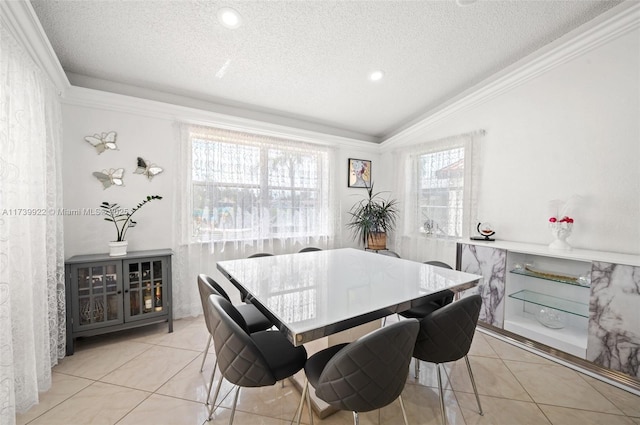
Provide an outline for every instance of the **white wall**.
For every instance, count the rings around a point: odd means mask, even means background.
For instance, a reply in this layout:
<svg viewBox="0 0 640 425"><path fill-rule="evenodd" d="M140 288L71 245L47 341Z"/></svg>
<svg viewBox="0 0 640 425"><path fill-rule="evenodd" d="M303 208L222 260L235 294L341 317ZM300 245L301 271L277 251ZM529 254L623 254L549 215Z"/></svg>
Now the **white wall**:
<svg viewBox="0 0 640 425"><path fill-rule="evenodd" d="M416 139L422 142L484 128L487 132L482 142L483 159L479 197L479 221L489 221L494 225L499 239L546 244L552 241L547 223L549 216L549 200L567 199L572 195L579 195L583 200L572 214L575 220L573 234L568 240L574 247L588 249L640 254L640 32L635 30L547 72L501 95L463 112L456 113L422 130ZM382 163L391 164L391 151L383 154Z"/></svg>
<svg viewBox="0 0 640 425"><path fill-rule="evenodd" d="M117 202L124 208L132 208L148 195L161 195L164 199L146 204L134 217L138 224L129 230L126 238L129 242L129 250L171 248L175 229L172 208L174 196L173 182L176 176L174 160L177 150L176 131L170 121L95 108L63 105L63 188L65 209L97 208L102 201ZM64 217L65 257L80 254L108 252L108 242L116 239L114 224L105 221L99 216L68 216ZM106 151L99 155L83 137L116 130L118 151ZM124 186L105 189L91 173L111 168L125 168ZM138 155L165 168L163 172L150 181L143 175L133 174Z"/></svg>
<svg viewBox="0 0 640 425"><path fill-rule="evenodd" d="M488 131L482 142L483 153L478 220L492 222L500 239L546 244L552 240L547 226L550 200L579 195L583 201L572 214L575 219L574 231L569 241L574 247L640 254L640 32L636 29L485 102L429 125L410 137L413 142L423 142L479 129ZM136 112L146 103L131 99L132 111L118 112L129 99L106 93L104 104L97 93L93 102L68 102L63 105L64 123L64 200L66 208L95 208L103 201L119 202L129 209L148 194L160 194L166 198L147 206L138 215L139 226L131 230L128 238L131 250L171 247L175 236L173 205L178 136L175 121L169 114L157 114L163 106L153 105L153 113ZM338 147L337 183L343 227L348 219L347 211L365 192L361 189L347 188L347 158L372 159L373 177L377 189L385 191L393 187L391 153L384 142L382 150L372 143L351 141ZM110 224L97 217L69 216L65 218L65 255L105 252L107 242L114 238ZM83 136L114 130L118 132L119 151L97 155ZM103 190L91 172L118 167L126 168L125 187ZM132 174L138 155L165 167L165 172L149 183L144 177ZM339 246L357 246L345 228ZM117 97L119 109L108 106Z"/></svg>
<svg viewBox="0 0 640 425"><path fill-rule="evenodd" d="M129 230L127 237L130 251L175 247L177 228L173 202L176 198L174 183L177 177L177 156L180 136L176 121L170 118L163 118L162 114L127 112L118 111L127 98L118 96L119 108L112 108L108 105L115 95L109 94L104 96L104 105L100 101L101 93L93 93L93 106L86 106L86 101L63 104L63 130L64 134L63 175L64 207L68 209L96 208L104 201L120 203L122 207L131 208L148 195L162 195L164 199L150 203L136 214L137 226ZM75 255L107 252L109 241L114 240L115 230L111 224L96 216L70 216L65 216L65 258ZM345 212L365 193L363 189L347 188L347 168L348 158L372 159L374 182L378 171L379 146L368 142L352 142L337 149L336 182L343 226L348 217ZM83 139L87 136L109 131L117 131L118 151L106 151L99 155L93 147ZM105 190L92 173L110 168L125 168L124 187L111 187ZM133 174L138 155L165 168L164 172L149 182L146 177ZM348 232L343 229L340 246L356 246Z"/></svg>

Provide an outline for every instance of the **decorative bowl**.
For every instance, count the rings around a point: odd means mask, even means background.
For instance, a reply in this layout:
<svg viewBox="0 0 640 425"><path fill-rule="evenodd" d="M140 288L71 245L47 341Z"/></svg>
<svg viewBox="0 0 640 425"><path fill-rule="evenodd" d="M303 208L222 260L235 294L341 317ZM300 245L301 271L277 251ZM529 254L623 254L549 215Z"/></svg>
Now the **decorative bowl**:
<svg viewBox="0 0 640 425"><path fill-rule="evenodd" d="M567 323L567 318L566 313L549 307L541 307L535 314L536 319L543 325L550 328L555 329L560 329L565 327Z"/></svg>

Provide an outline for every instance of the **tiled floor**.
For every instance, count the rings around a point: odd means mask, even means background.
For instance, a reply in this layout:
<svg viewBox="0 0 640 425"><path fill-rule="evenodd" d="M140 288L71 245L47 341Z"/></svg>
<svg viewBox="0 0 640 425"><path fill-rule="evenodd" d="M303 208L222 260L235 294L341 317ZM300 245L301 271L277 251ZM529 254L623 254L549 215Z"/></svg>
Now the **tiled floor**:
<svg viewBox="0 0 640 425"><path fill-rule="evenodd" d="M40 404L17 418L18 424L112 424L125 425L166 424L177 425L206 424L207 411L203 404L215 358L212 349L207 358L204 373L199 371L207 335L203 319L199 318L175 321L173 334L166 333L166 324L78 341L75 355L65 358L53 369L53 389L41 395ZM447 377L445 399L449 424L551 424L558 425L577 424L640 425L640 397L627 392L528 352L481 332L477 332L469 355L485 415L479 416L464 360L446 365ZM241 390L234 424L282 425L290 423L299 400L299 392L287 381L284 387L279 384L266 388ZM419 379L414 379L412 367L403 396L410 424L441 424L435 366L422 363ZM360 424L402 424L400 405L395 402L381 410L360 415ZM321 421L316 417L314 422L327 425L352 424L350 412L339 412ZM209 424L226 424L230 415L231 397L227 397ZM223 387L225 394L232 388L227 382ZM302 420L308 422L306 408Z"/></svg>

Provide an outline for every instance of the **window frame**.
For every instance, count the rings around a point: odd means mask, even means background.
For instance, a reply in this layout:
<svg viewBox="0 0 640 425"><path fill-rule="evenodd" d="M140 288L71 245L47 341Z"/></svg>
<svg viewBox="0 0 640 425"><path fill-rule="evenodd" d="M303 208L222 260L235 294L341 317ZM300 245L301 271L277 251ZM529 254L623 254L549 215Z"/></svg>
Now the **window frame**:
<svg viewBox="0 0 640 425"><path fill-rule="evenodd" d="M242 242L271 239L326 238L332 234L331 214L327 211L331 202L330 176L331 148L320 144L310 144L282 139L264 138L252 134L232 132L234 137L217 136L214 128L211 134L199 131L189 131L188 137L190 144L189 201L191 218L188 223L190 228L190 243L227 242ZM239 229L234 229L236 236L212 237L213 231L198 231L196 219L196 194L198 187L203 192L220 190L220 188L257 190L258 202L253 204L274 212L268 215L270 222L268 229L250 230L246 236L238 235ZM247 183L228 181L215 181L215 179L195 179L195 165L194 152L196 143L223 143L256 147L259 151L260 161L255 166L259 167L257 183ZM291 184L283 185L274 184L270 180L269 167L271 159L270 154L274 151L281 151L291 155L311 156L314 160L317 168L314 186L303 185L295 186L295 174L290 176ZM294 213L289 212L301 208L292 201L302 193L307 193L310 199L316 198L315 206L305 210L313 210L309 215L313 214L320 224L315 231L305 230L295 230L295 221L290 221L287 230L276 232L274 220L278 215L278 211L284 211L287 216L292 217ZM290 194L289 208L274 207L271 195L274 191L282 191ZM216 208L216 200L210 200L207 205L211 209ZM264 218L261 211L257 221L261 222ZM250 226L246 229L255 229L255 226ZM209 237L204 236L209 232Z"/></svg>
<svg viewBox="0 0 640 425"><path fill-rule="evenodd" d="M443 239L458 239L463 237L465 222L465 191L469 190L467 186L465 171L467 164L467 149L463 143L459 143L421 151L416 154L416 173L415 177L416 185L415 196L416 213L424 220L422 225L419 229L420 233L428 237ZM446 180L458 180L459 184L447 184L443 186L426 187L423 183L433 179L426 174L433 175L460 162L463 166L456 168L460 175ZM447 165L443 165L439 169L426 171L424 157L446 153L461 150L460 154L454 155L453 162ZM427 223L431 222L431 228L434 224L438 225L438 220L424 216L424 210L434 210L439 208L446 209L446 231L439 233L437 228L435 232L427 229ZM436 194L441 193L446 194L446 203L428 204L425 200L425 193ZM453 193L457 193L457 206L450 205ZM452 215L454 219L453 225L451 221ZM451 228L455 228L455 232L451 232Z"/></svg>

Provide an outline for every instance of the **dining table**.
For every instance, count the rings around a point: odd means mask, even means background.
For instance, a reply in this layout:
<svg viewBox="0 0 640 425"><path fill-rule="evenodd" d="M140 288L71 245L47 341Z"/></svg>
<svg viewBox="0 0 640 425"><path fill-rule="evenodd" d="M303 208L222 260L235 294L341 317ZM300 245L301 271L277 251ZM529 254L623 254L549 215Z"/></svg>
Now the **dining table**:
<svg viewBox="0 0 640 425"><path fill-rule="evenodd" d="M251 302L274 323L293 345L298 346L408 309L442 296L445 291L460 292L478 285L482 276L430 265L405 259L388 256L353 248L335 249L222 261L217 262L217 268L240 292L245 300Z"/></svg>

